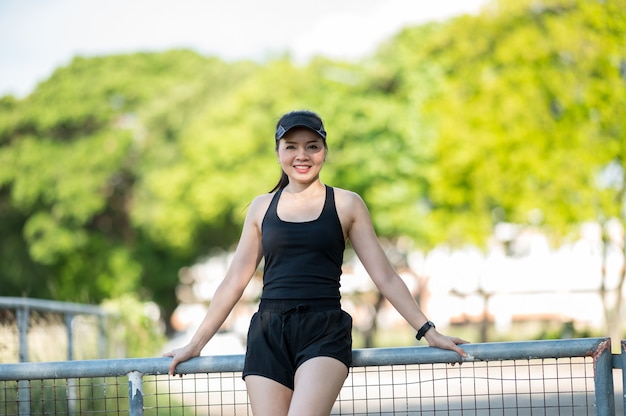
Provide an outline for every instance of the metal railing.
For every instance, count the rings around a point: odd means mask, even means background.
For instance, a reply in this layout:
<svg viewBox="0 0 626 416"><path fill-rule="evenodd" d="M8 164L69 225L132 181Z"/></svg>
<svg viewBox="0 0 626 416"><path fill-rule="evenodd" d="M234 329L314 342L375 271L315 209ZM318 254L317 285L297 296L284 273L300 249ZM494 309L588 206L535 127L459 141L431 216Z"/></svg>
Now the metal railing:
<svg viewBox="0 0 626 416"><path fill-rule="evenodd" d="M74 332L74 322L77 315L88 315L96 317L98 321L98 357L105 357L107 338L105 327L105 323L108 313L98 306L40 299L13 297L0 297L0 310L15 310L15 318L17 326L18 336L18 358L19 362L29 362L29 349L28 334L31 326L30 318L33 311L58 314L62 316L66 328L67 344L67 359L72 361L75 357Z"/></svg>
<svg viewBox="0 0 626 416"><path fill-rule="evenodd" d="M621 390L626 382L623 375L626 362L626 341L622 341L620 354L612 354L610 338L579 339L469 344L463 347L471 356L463 361L453 352L422 346L415 347L359 349L353 351L353 366L332 411L332 415L439 415L530 415L541 414L613 416L623 411L625 397L616 395L613 373L622 372ZM34 363L0 364L0 414L52 414L207 415L238 415L251 413L241 374L244 359L243 355L198 357L180 364L177 369L186 376L179 378L166 375L170 358L153 358Z"/></svg>

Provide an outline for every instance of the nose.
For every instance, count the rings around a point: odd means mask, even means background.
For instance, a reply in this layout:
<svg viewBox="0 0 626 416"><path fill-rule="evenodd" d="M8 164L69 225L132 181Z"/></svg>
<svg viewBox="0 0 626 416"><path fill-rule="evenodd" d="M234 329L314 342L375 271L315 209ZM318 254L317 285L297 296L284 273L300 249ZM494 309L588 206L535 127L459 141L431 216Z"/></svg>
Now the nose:
<svg viewBox="0 0 626 416"><path fill-rule="evenodd" d="M299 147L297 150L297 152L296 157L299 159L306 159L310 156L309 155L305 147Z"/></svg>

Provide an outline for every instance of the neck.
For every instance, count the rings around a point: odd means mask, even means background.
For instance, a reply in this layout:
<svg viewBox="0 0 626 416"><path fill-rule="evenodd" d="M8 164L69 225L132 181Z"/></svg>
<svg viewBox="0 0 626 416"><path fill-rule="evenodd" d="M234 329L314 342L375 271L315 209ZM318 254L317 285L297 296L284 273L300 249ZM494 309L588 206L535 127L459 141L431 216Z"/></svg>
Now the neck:
<svg viewBox="0 0 626 416"><path fill-rule="evenodd" d="M291 181L284 189L284 191L293 194L309 195L320 191L325 189L324 184L318 179L310 183L299 183Z"/></svg>

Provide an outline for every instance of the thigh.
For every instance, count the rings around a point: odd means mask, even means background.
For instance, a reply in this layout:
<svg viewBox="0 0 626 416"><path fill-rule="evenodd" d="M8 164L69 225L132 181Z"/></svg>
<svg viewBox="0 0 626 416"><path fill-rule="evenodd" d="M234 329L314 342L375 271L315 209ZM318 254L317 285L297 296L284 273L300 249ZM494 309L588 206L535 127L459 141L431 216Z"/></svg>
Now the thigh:
<svg viewBox="0 0 626 416"><path fill-rule="evenodd" d="M253 416L274 416L287 415L293 392L292 390L277 382L266 377L253 375L248 375L245 379L246 387L252 409Z"/></svg>
<svg viewBox="0 0 626 416"><path fill-rule="evenodd" d="M348 374L348 367L340 361L332 357L319 356L308 360L301 365L296 372L295 379L295 387L291 401L291 406L289 410L289 415L329 415L331 410L344 383Z"/></svg>

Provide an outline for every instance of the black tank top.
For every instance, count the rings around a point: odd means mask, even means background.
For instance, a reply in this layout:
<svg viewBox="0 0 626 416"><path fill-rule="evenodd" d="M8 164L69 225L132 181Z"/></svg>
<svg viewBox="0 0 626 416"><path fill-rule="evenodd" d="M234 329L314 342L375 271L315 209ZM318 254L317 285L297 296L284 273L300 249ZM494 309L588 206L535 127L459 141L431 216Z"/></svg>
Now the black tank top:
<svg viewBox="0 0 626 416"><path fill-rule="evenodd" d="M345 244L342 227L336 210L333 187L326 186L326 196L323 210L317 219L304 222L287 222L280 219L277 213L277 206L282 189L274 195L262 222L262 242L265 260L262 299L340 299L339 290Z"/></svg>

